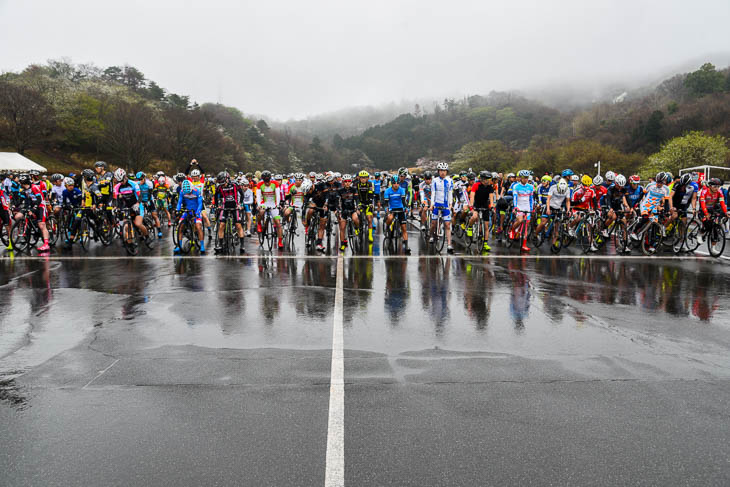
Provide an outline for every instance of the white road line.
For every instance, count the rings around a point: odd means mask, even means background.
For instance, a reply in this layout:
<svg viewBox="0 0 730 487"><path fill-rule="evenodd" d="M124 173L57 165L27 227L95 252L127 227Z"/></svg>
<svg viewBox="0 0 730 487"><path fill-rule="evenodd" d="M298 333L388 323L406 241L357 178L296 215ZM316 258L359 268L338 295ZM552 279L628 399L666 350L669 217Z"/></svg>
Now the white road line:
<svg viewBox="0 0 730 487"><path fill-rule="evenodd" d="M335 302L334 310L331 371L328 428L326 456L325 487L344 486L344 363L343 340L343 257L339 256L337 262Z"/></svg>
<svg viewBox="0 0 730 487"><path fill-rule="evenodd" d="M698 253L706 256L710 256L711 255L707 252L699 250L695 250L695 253ZM722 255L718 257L725 260L730 260L730 257L723 255Z"/></svg>
<svg viewBox="0 0 730 487"><path fill-rule="evenodd" d="M85 389L92 383L100 377L117 363L120 359L117 359L104 369L100 371L99 372L94 378L90 380L87 384L82 387L82 389Z"/></svg>

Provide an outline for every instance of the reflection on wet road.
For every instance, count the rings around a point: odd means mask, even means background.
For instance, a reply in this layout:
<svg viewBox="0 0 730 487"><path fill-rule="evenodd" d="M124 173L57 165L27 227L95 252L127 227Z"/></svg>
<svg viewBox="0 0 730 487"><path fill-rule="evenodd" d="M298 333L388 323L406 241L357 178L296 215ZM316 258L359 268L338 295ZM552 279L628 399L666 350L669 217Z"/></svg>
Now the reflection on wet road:
<svg viewBox="0 0 730 487"><path fill-rule="evenodd" d="M730 398L730 267L711 260L519 257L483 257L345 258L343 267L345 375L345 479L347 485L483 484L488 471L495 483L523 483L540 478L551 483L598 483L594 472L605 473L605 483L628 483L642 475L650 483L694 481L710 485L730 476L730 466L717 459L728 453ZM0 425L0 466L10 485L33 484L176 484L222 483L275 484L319 485L323 484L337 257L251 255L233 259L114 258L106 259L0 259ZM585 454L586 446L598 443L596 457ZM665 448L648 447L659 440Z"/></svg>

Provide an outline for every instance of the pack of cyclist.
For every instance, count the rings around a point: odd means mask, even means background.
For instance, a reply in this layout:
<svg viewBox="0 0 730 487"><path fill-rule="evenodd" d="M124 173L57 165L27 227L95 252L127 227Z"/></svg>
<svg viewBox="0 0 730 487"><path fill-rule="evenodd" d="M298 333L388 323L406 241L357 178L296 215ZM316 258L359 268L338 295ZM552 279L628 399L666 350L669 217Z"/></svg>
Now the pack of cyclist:
<svg viewBox="0 0 730 487"><path fill-rule="evenodd" d="M215 253L230 253L235 246L242 253L253 228L263 246L264 237L274 240L279 249L285 248L285 241L300 220L312 250L325 251L324 238L333 234L345 252L354 237L372 244L380 216L385 237L402 241L403 253L410 254L408 224L416 226L429 244L446 243L446 252L453 253L453 235L484 252L490 251L490 238L530 252L529 242L538 245L547 240L555 253L577 239L587 252L595 252L613 235L617 252L629 252L639 242L650 255L668 233L682 240L679 250L695 250L685 243L689 234L697 242L716 238L712 224L726 225L728 195L719 179L701 180L697 172L676 178L662 171L643 186L639 177L606 172L605 177L574 174L570 169L536 178L529 169L505 175L494 172L449 174L448 163L438 163L435 172L427 171L418 176L401 167L396 173L360 171L356 176L334 172L280 175L264 170L258 178L251 174L221 172L208 177L195 159L184 171L170 177L160 170L152 178L142 172L131 174L120 168L112 172L103 160L78 175L54 174L45 180L39 173L6 176L0 182L2 240L8 250L33 248L46 253L54 244L66 249L80 241L85 250L90 239L108 245L116 235L125 243L132 236L150 246L156 238L163 238L162 226L173 227L174 253L190 251L183 243L191 239L202 254L215 237Z"/></svg>

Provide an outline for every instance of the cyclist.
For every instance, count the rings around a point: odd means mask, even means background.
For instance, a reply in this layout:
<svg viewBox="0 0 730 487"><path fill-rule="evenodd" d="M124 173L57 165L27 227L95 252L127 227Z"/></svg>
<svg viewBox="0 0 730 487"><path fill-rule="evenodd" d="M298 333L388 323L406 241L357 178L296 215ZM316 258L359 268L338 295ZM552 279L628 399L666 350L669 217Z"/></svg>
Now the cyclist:
<svg viewBox="0 0 730 487"><path fill-rule="evenodd" d="M633 175L629 177L629 186L627 187L626 200L630 209L634 214L638 208L640 203L644 196L645 192L644 188L640 184L640 177L637 175Z"/></svg>
<svg viewBox="0 0 730 487"><path fill-rule="evenodd" d="M20 189L19 193L20 207L28 209L37 221L43 240L43 245L37 249L40 253L50 250L49 242L49 233L46 225L47 211L47 204L41 188L39 184L33 184L30 176L22 174L19 178ZM22 217L22 213L17 213L14 218L19 221Z"/></svg>
<svg viewBox="0 0 730 487"><path fill-rule="evenodd" d="M408 246L408 237L406 225L405 205L407 201L407 196L404 188L400 187L399 175L394 175L391 179L391 186L385 191L384 200L387 205L388 211L384 224L388 227L395 218L401 229L403 240L403 249L405 254L412 253Z"/></svg>
<svg viewBox="0 0 730 487"><path fill-rule="evenodd" d="M255 199L254 195L256 188L253 180L242 176L240 181L240 185L243 191L243 198L244 210L246 214L246 236L251 238L251 227L253 218L253 214L255 211Z"/></svg>
<svg viewBox="0 0 730 487"><path fill-rule="evenodd" d="M359 222L357 208L357 204L358 192L356 188L352 186L352 176L346 173L342 178L342 182L343 186L337 190L337 199L339 203L338 209L339 215L340 239L341 245L339 250L344 251L347 247L348 243L346 231L347 218L351 216L356 229L359 228Z"/></svg>
<svg viewBox="0 0 730 487"><path fill-rule="evenodd" d="M327 213L329 209L327 205L330 185L320 178L317 178L315 184L311 187L309 195L310 196L305 225L305 233L309 225L318 225L316 245L318 251L324 251L325 248L322 242L326 224ZM333 176L328 176L328 179L333 180ZM312 218L316 219L312 223Z"/></svg>
<svg viewBox="0 0 730 487"><path fill-rule="evenodd" d="M593 180L589 175L585 174L580 178L581 186L574 190L572 197L572 203L574 211L574 215L569 225L569 233L572 238L576 236L575 228L578 224L585 216L586 212L590 211L595 209L596 202L595 193L591 187ZM593 241L592 232L592 228L588 225L588 237L591 243L590 250L594 252L598 250ZM577 175L572 175L576 177Z"/></svg>
<svg viewBox="0 0 730 487"><path fill-rule="evenodd" d="M144 206L146 211L151 215L154 221L154 226L157 230L157 234L158 238L162 239L162 232L160 226L160 222L158 217L156 205L154 203L152 193L154 189L154 186L152 182L146 178L146 174L140 171L136 175L137 183L140 190L140 204Z"/></svg>
<svg viewBox="0 0 730 487"><path fill-rule="evenodd" d="M440 161L437 165L438 176L433 179L431 186L431 193L432 199L429 209L432 213L432 217L429 242L432 243L435 241L436 227L439 215L443 218L447 243L447 250L449 254L453 254L453 250L451 238L451 211L453 204L453 181L447 176L448 170L448 164Z"/></svg>
<svg viewBox="0 0 730 487"><path fill-rule="evenodd" d="M381 204L380 202L381 190L381 186L382 180L380 172L375 172L374 177L371 181L373 185L373 210L376 211L377 218L379 221L380 217ZM372 223L372 227L375 228L377 222L373 221Z"/></svg>
<svg viewBox="0 0 730 487"><path fill-rule="evenodd" d="M608 210L606 216L605 227L602 232L603 238L608 238L608 229L617 219L619 213L629 209L629 205L627 199L628 190L626 187L626 177L620 174L613 177L613 183L607 189L603 201L604 205ZM622 217L622 223L625 223L625 218Z"/></svg>
<svg viewBox="0 0 730 487"><path fill-rule="evenodd" d="M200 194L203 198L205 187L205 179L195 159L191 163L191 167L193 167L190 171L188 179L192 185ZM212 240L212 230L205 206L205 202L203 202L203 208L201 211L201 217L204 225L208 232L208 240Z"/></svg>
<svg viewBox="0 0 730 487"><path fill-rule="evenodd" d="M200 253L205 255L205 243L202 222L203 197L201 192L196 189L188 179L183 179L180 185L180 194L175 211L180 215L179 222L182 222L185 218L187 213L192 213L194 218L195 226L198 235L200 246ZM174 250L175 255L180 252L179 241ZM182 214L180 212L184 205L185 210Z"/></svg>
<svg viewBox="0 0 730 487"><path fill-rule="evenodd" d="M420 205L421 203L420 218L421 223L420 226L421 231L425 231L427 228L426 224L427 220L427 212L430 207L432 198L431 191L431 186L433 178L431 171L426 171L424 174L424 180L419 184Z"/></svg>
<svg viewBox="0 0 730 487"><path fill-rule="evenodd" d="M65 188L62 194L61 205L74 211L74 216L69 233L69 238L65 242L67 245L76 240L76 233L82 217L81 209L83 205L83 194L81 190L75 187L75 183L73 179L69 177L64 179L64 184Z"/></svg>
<svg viewBox="0 0 730 487"><path fill-rule="evenodd" d="M547 195L541 223L537 226L536 231L538 234L543 231L551 219L555 217L556 213L563 211L570 212L570 189L566 180L561 178L558 183L551 186Z"/></svg>
<svg viewBox="0 0 730 487"><path fill-rule="evenodd" d="M529 171L525 170L520 170L518 174L520 179L519 182L514 184L512 188L515 216L515 220L510 229L510 239L514 239L514 233L525 220L529 223L531 214L534 206L534 194L535 190L532 184L529 183ZM521 250L528 253L531 249L526 245L527 232L523 232Z"/></svg>
<svg viewBox="0 0 730 487"><path fill-rule="evenodd" d="M217 236L218 234L218 243L214 250L217 254L224 250L222 246L224 235L226 212L232 213L235 227L239 239L240 247L239 252L244 254L244 236L242 224L242 219L243 195L240 187L232 181L228 172L223 171L218 174L216 179L218 183L212 198L212 206L217 207L216 221L218 222Z"/></svg>
<svg viewBox="0 0 730 487"><path fill-rule="evenodd" d="M257 187L257 202L258 206L257 225L257 230L259 233L264 232L261 223L264 219L265 209L270 209L270 213L278 236L278 248L283 250L283 239L278 208L281 202L277 183L272 180L272 175L270 171L266 170L261 173L261 179Z"/></svg>
<svg viewBox="0 0 730 487"><path fill-rule="evenodd" d="M172 222L169 210L169 204L168 200L170 191L170 186L166 177L163 174L158 176L154 184L153 195L157 212L164 211L168 221L168 227L172 227Z"/></svg>
<svg viewBox="0 0 730 487"><path fill-rule="evenodd" d="M99 203L100 207L108 207L110 206L113 194L113 176L107 167L107 163L103 161L97 161L94 166L94 170L96 174L96 180L101 196Z"/></svg>
<svg viewBox="0 0 730 487"><path fill-rule="evenodd" d="M294 176L294 183L290 185L286 195L286 201L288 201L289 205L284 211L283 220L284 225L287 225L291 215L295 210L302 214L304 203L304 199L306 192L306 188L304 185L304 174L300 173L296 173Z"/></svg>
<svg viewBox="0 0 730 487"><path fill-rule="evenodd" d="M667 185L668 177L665 172L659 172L656 176L654 182L647 185L645 191L645 195L640 204L640 211L642 219L639 223L630 237L634 240L639 240L638 234L649 221L650 214L655 215L660 209L664 208L664 203L669 197L669 189Z"/></svg>
<svg viewBox="0 0 730 487"><path fill-rule="evenodd" d="M141 202L139 185L135 182L129 179L124 169L118 168L114 174L114 180L116 183L113 190L113 198L118 208L131 208L131 216L134 224L145 239L150 237L143 223L144 212L145 208Z"/></svg>
<svg viewBox="0 0 730 487"><path fill-rule="evenodd" d="M728 213L727 206L722 192L720 189L722 182L719 178L711 178L707 181L707 185L702 189L699 197L703 223L703 229L705 233L710 230L711 216L711 212L720 211L727 217ZM701 244L703 240L703 236L697 236Z"/></svg>
<svg viewBox="0 0 730 487"><path fill-rule="evenodd" d="M680 218L683 223L686 223L687 217L687 211L691 205L692 209L696 209L697 197L696 186L692 183L690 173L685 173L672 183L669 199L671 207L671 215L670 222Z"/></svg>
<svg viewBox="0 0 730 487"><path fill-rule="evenodd" d="M56 173L51 176L51 186L48 197L50 205L52 205L54 215L57 217L60 212L63 198L64 186L64 179L63 175Z"/></svg>
<svg viewBox="0 0 730 487"><path fill-rule="evenodd" d="M367 218L368 226L368 242L373 242L373 209L375 194L375 190L373 182L370 178L369 172L364 170L359 172L357 181L354 186L357 192L358 206L358 210L353 218L356 228L359 228L359 218L363 216Z"/></svg>
<svg viewBox="0 0 730 487"><path fill-rule="evenodd" d="M513 194L512 187L516 181L514 173L508 173L502 185L497 203L496 208L500 215L500 219L499 226L496 233L499 235L502 231L506 214L512 206L513 202Z"/></svg>
<svg viewBox="0 0 730 487"><path fill-rule="evenodd" d="M469 192L469 208L471 211L471 216L467 228L467 235L472 237L472 229L479 217L481 211L484 238L483 251L490 251L491 249L487 242L489 223L489 219L495 198L494 187L492 183L492 174L487 171L481 171L479 175L479 181L472 185Z"/></svg>
<svg viewBox="0 0 730 487"><path fill-rule="evenodd" d="M6 229L8 237L8 244L7 248L10 252L13 250L12 243L9 237L11 233L11 224L10 211L11 203L8 189L10 185L0 185L0 233L3 225Z"/></svg>

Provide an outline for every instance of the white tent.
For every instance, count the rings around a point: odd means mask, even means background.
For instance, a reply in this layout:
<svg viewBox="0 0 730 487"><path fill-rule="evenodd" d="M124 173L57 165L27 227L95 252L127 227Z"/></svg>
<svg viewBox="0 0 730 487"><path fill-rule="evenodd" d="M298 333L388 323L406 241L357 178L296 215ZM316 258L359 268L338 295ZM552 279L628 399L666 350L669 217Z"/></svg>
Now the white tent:
<svg viewBox="0 0 730 487"><path fill-rule="evenodd" d="M26 172L32 170L36 170L40 172L46 172L46 168L17 153L9 152L0 152L0 172Z"/></svg>

